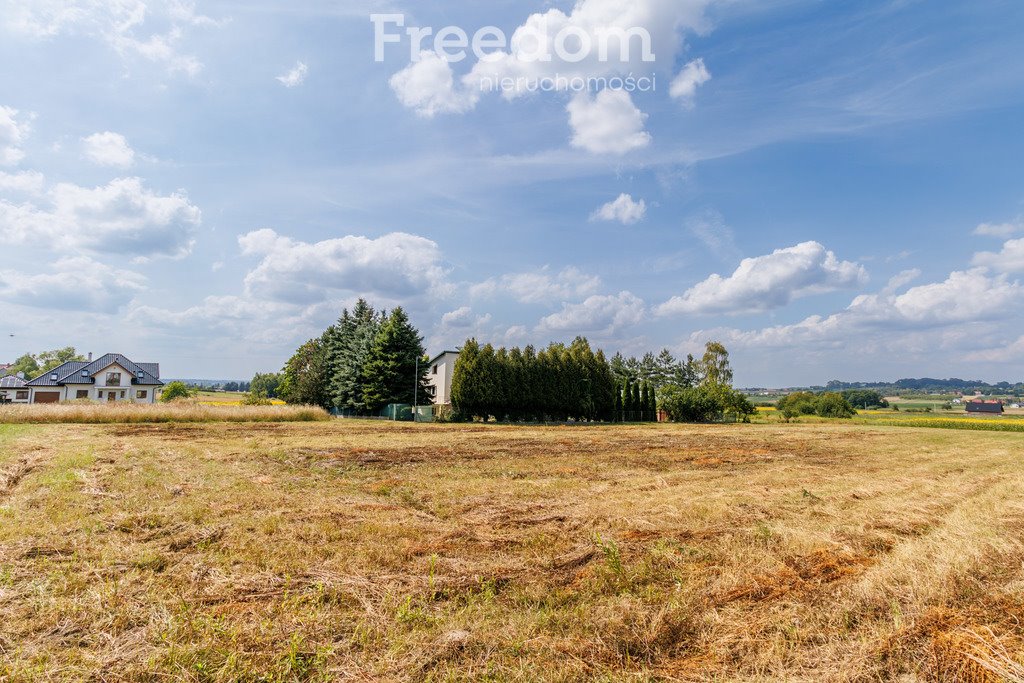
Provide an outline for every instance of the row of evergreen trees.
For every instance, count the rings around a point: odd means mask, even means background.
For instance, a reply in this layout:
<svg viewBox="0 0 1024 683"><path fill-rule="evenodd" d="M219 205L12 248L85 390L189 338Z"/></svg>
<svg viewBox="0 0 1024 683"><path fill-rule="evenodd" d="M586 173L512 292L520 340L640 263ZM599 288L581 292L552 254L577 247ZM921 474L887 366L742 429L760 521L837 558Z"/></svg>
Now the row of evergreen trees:
<svg viewBox="0 0 1024 683"><path fill-rule="evenodd" d="M658 413L656 392L650 382L635 382L628 377L623 380L621 390L616 393L613 420L617 422L656 422Z"/></svg>
<svg viewBox="0 0 1024 683"><path fill-rule="evenodd" d="M415 397L421 405L430 403L426 390L426 363L422 362L425 353L423 339L400 306L389 313L377 312L364 300L360 299L352 312L344 310L340 319L319 337L310 340L300 348L284 367L277 394L288 403L317 405L357 415L374 415L390 404L412 404Z"/></svg>
<svg viewBox="0 0 1024 683"><path fill-rule="evenodd" d="M474 339L468 340L463 347L454 369L451 392L453 407L463 418L479 418L485 421L493 417L501 421L614 421L616 397L622 398L603 351L593 351L586 339L579 337L570 345L552 343L547 349L538 351L531 346L521 349L496 349L490 344L482 346Z"/></svg>

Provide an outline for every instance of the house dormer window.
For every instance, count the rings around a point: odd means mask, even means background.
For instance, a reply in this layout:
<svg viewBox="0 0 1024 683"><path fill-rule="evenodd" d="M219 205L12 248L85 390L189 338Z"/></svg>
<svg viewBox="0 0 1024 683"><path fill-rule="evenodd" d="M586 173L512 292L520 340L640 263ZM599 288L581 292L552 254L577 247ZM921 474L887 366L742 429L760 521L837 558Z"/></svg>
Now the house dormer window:
<svg viewBox="0 0 1024 683"><path fill-rule="evenodd" d="M54 373L50 375L51 381L55 381L54 382L58 380L58 374L56 373Z"/></svg>
<svg viewBox="0 0 1024 683"><path fill-rule="evenodd" d="M119 385L121 384L121 372L108 372L106 376L106 383L108 386Z"/></svg>

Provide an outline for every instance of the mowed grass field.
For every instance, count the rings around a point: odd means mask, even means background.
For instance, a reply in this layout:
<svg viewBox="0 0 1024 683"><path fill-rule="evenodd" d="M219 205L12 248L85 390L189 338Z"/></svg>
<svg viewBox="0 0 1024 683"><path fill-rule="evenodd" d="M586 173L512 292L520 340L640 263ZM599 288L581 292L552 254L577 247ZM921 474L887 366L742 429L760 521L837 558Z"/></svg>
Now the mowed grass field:
<svg viewBox="0 0 1024 683"><path fill-rule="evenodd" d="M0 681L1020 681L1024 641L1024 438L1019 434L825 424L561 428L416 425L332 421L289 424L93 425L0 425Z"/></svg>

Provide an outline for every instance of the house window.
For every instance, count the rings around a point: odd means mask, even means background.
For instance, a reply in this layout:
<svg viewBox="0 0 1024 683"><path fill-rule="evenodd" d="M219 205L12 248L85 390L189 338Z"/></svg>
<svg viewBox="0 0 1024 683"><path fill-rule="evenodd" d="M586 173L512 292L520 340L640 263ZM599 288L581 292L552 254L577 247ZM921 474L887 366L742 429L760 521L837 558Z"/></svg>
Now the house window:
<svg viewBox="0 0 1024 683"><path fill-rule="evenodd" d="M120 394L120 398L125 398L126 394L126 392L125 391L121 391Z"/></svg>
<svg viewBox="0 0 1024 683"><path fill-rule="evenodd" d="M27 400L29 397L29 392L27 391L17 391L16 394L16 400Z"/></svg>
<svg viewBox="0 0 1024 683"><path fill-rule="evenodd" d="M76 394L76 398L79 399L87 399L89 395L89 391L87 390L77 390Z"/></svg>
<svg viewBox="0 0 1024 683"><path fill-rule="evenodd" d="M434 365L432 369L432 374L436 375L437 373L438 375L438 365Z"/></svg>
<svg viewBox="0 0 1024 683"><path fill-rule="evenodd" d="M108 372L106 376L106 384L109 386L119 386L121 383L121 372Z"/></svg>
<svg viewBox="0 0 1024 683"><path fill-rule="evenodd" d="M148 391L144 390L139 390L141 391L137 391L137 398L142 399L147 399L148 397Z"/></svg>

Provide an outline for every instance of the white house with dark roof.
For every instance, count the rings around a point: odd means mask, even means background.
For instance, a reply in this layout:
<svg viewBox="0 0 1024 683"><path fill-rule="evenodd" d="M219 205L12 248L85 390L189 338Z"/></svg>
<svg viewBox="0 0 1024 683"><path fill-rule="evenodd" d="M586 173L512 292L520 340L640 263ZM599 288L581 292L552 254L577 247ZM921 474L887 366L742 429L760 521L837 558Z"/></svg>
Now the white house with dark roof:
<svg viewBox="0 0 1024 683"><path fill-rule="evenodd" d="M429 361L426 377L428 394L435 405L451 405L451 399L452 379L455 365L459 356L459 351L445 351Z"/></svg>
<svg viewBox="0 0 1024 683"><path fill-rule="evenodd" d="M29 403L31 391L27 387L27 383L23 377L11 375L9 376L0 377L0 403L18 403L22 404Z"/></svg>
<svg viewBox="0 0 1024 683"><path fill-rule="evenodd" d="M77 400L109 402L154 403L157 393L163 386L160 376L159 363L136 363L121 354L107 354L95 360L68 362L26 383L31 393L31 403L54 403Z"/></svg>

